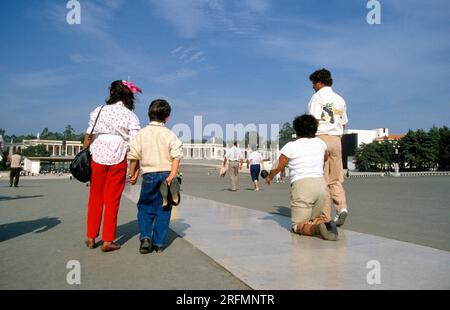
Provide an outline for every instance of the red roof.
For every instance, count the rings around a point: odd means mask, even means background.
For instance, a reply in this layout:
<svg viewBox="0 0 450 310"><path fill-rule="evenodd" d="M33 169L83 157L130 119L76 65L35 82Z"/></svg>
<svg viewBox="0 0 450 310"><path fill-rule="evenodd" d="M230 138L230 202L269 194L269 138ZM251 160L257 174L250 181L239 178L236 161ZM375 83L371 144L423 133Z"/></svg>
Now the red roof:
<svg viewBox="0 0 450 310"><path fill-rule="evenodd" d="M374 140L381 141L386 139L387 140L397 140L401 139L407 135L404 134L390 134L386 137L379 137Z"/></svg>

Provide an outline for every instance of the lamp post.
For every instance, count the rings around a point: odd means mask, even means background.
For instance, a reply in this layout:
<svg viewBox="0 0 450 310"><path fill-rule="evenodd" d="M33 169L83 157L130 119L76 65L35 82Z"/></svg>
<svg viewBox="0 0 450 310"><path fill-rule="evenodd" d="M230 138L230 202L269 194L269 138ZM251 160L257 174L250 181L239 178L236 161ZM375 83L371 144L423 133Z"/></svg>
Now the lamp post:
<svg viewBox="0 0 450 310"><path fill-rule="evenodd" d="M394 167L395 171L394 176L400 176L399 171L399 156L398 152L399 146L397 141L394 141L394 147L395 151L394 158Z"/></svg>

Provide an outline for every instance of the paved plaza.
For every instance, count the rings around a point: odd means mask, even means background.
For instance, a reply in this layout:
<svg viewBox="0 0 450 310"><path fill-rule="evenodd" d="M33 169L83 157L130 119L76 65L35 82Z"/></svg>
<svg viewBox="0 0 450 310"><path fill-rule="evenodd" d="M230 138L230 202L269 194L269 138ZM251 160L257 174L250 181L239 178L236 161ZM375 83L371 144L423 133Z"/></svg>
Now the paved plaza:
<svg viewBox="0 0 450 310"><path fill-rule="evenodd" d="M135 203L139 187L127 187L121 204L117 238L123 249L110 253L102 253L99 249L89 250L84 245L85 218L88 187L76 181L65 179L22 179L20 188L9 188L7 180L0 180L0 287L6 289L297 289L450 289L450 230L449 177L385 178L347 179L345 185L349 202L350 217L340 233L340 241L334 242L294 235L289 232L289 184L274 184L260 192L252 192L248 174L241 174L240 189L237 193L228 192L229 178L219 178L215 167L183 166L182 204L173 210L168 246L163 253L143 255L138 254L138 232ZM81 263L81 285L69 285L65 279L69 269L65 266L72 259ZM380 263L381 284L369 284L366 279L371 270L366 264L372 260Z"/></svg>

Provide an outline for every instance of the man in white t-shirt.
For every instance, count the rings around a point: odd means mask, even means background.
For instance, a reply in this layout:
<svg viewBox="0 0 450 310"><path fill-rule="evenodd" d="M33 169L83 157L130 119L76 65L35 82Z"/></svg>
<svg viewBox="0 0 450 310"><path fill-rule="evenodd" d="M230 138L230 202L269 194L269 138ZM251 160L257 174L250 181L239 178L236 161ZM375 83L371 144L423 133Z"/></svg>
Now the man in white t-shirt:
<svg viewBox="0 0 450 310"><path fill-rule="evenodd" d="M322 213L325 206L327 194L327 185L323 176L323 168L327 155L327 145L320 139L315 137L318 124L317 120L312 116L306 114L295 118L293 126L298 138L297 140L286 144L281 150L281 155L278 160L278 166L272 170L266 180L266 185L269 185L274 176L280 172L287 165L290 171L291 191L291 217L292 231L301 235L313 236L318 235L327 240L335 241L338 239L337 230L329 220L328 222Z"/></svg>
<svg viewBox="0 0 450 310"><path fill-rule="evenodd" d="M238 173L240 168L242 170L243 159L241 150L237 147L237 143L235 140L232 147L227 151L224 159L223 166L224 168L226 165L227 161L229 161L229 172L231 180L231 191L235 192L237 191L238 181Z"/></svg>
<svg viewBox="0 0 450 310"><path fill-rule="evenodd" d="M343 174L343 169L341 143L343 132L348 121L346 110L346 103L342 97L335 93L331 87L333 82L330 71L322 69L311 74L310 79L316 92L312 97L308 105L309 114L313 115L319 122L317 136L326 143L329 155L324 167L324 176L329 188L324 214L329 219L331 219L331 199L336 207L336 215L334 219L337 226L343 225L348 213L345 192L343 186L344 179Z"/></svg>

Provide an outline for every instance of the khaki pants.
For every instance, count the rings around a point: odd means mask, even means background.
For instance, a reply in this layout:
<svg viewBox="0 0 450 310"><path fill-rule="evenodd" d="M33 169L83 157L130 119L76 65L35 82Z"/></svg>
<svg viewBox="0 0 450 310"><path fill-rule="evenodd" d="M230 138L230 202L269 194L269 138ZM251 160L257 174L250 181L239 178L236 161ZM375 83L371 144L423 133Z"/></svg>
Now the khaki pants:
<svg viewBox="0 0 450 310"><path fill-rule="evenodd" d="M327 144L328 159L325 163L324 168L324 177L329 189L327 196L326 203L323 213L327 220L331 220L331 202L332 200L337 211L338 212L343 209L347 208L345 192L343 186L344 179L343 174L342 154L341 145L341 136L322 135L317 136Z"/></svg>
<svg viewBox="0 0 450 310"><path fill-rule="evenodd" d="M238 180L239 162L240 161L230 161L229 164L229 172L231 180L231 190L235 191L237 190Z"/></svg>
<svg viewBox="0 0 450 310"><path fill-rule="evenodd" d="M328 191L326 181L322 178L304 178L306 179L301 179L291 184L291 218L292 230L300 234L308 235L312 235L312 225L327 222L322 213L325 206Z"/></svg>

